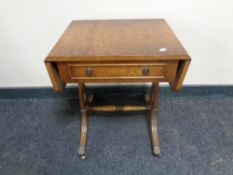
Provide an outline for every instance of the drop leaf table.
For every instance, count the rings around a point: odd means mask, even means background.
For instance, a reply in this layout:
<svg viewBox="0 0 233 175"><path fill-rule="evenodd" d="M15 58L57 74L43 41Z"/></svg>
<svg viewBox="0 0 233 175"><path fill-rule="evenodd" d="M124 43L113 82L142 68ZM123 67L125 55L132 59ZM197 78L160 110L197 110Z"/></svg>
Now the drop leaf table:
<svg viewBox="0 0 233 175"><path fill-rule="evenodd" d="M77 83L78 87L79 101L81 113L81 128L80 143L78 151L81 158L85 159L85 147L87 140L88 116L86 111L135 111L144 110L149 112L150 130L152 149L154 155L160 156L160 148L157 130L157 121L156 116L158 101L158 88L159 82L168 82L172 90L176 91L180 90L188 68L190 63L191 59L164 19L143 19L135 20L88 20L72 21L45 60L45 64L52 83L53 87L56 92L62 92L67 83ZM116 106L112 105L96 106L93 105L93 95L87 95L85 88L85 83L136 83L148 82L152 83L151 89L151 93L145 95L145 105L141 106L137 105L132 105Z"/></svg>

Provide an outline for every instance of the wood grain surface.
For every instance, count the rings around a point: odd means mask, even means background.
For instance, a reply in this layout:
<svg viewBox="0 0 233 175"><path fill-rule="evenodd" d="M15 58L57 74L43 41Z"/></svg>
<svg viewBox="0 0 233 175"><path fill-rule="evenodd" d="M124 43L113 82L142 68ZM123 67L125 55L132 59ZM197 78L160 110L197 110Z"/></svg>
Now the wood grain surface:
<svg viewBox="0 0 233 175"><path fill-rule="evenodd" d="M100 61L109 60L107 61L116 60L144 60L179 59L186 60L191 59L164 19L145 19L143 20L100 20L74 21L73 20L46 59L46 61Z"/></svg>

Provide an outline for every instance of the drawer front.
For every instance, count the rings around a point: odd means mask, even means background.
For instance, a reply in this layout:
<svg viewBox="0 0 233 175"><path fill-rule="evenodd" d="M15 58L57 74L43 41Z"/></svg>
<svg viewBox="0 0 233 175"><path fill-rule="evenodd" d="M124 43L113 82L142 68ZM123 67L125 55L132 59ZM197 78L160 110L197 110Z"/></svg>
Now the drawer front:
<svg viewBox="0 0 233 175"><path fill-rule="evenodd" d="M147 65L149 64L141 65L135 65L129 64L131 65L123 64L117 64L119 65L113 64L103 64L99 65L81 64L83 65L75 64L68 64L68 68L71 80L72 79L78 79L83 78L81 79L100 78L100 79L107 78L128 78L133 77L131 78L141 77L162 78L166 77L165 76L166 68L166 63L156 63L158 64L153 64Z"/></svg>
<svg viewBox="0 0 233 175"><path fill-rule="evenodd" d="M91 64L71 62L67 63L63 62L64 63L58 63L58 67L60 76L62 81L67 83L68 82L141 82L164 81L162 82L170 81L174 78L177 70L178 61L168 61L170 62L160 61L162 62L146 63L101 63Z"/></svg>

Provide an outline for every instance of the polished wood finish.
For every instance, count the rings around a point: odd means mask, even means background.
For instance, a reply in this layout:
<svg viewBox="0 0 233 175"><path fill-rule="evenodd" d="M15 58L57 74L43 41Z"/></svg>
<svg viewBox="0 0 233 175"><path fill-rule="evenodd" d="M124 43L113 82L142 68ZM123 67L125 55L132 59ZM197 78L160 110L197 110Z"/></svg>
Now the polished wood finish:
<svg viewBox="0 0 233 175"><path fill-rule="evenodd" d="M89 110L94 111L100 111L109 112L124 111L137 111L150 110L150 107L148 106L137 106L129 105L119 106L111 105L108 105L104 106L93 106L89 108Z"/></svg>
<svg viewBox="0 0 233 175"><path fill-rule="evenodd" d="M59 76L58 70L57 70L55 62L54 64L49 62L46 62L45 64L52 83L53 87L56 92L62 92L65 86L65 84L61 82L61 80Z"/></svg>
<svg viewBox="0 0 233 175"><path fill-rule="evenodd" d="M150 19L146 20L105 20L73 21L69 26L47 57L45 61L46 66L55 91L62 92L66 83L76 83L80 86L78 91L81 113L81 126L79 152L80 158L85 159L85 148L87 140L88 111L136 111L141 110L149 112L150 131L151 139L152 151L154 155L160 156L160 147L158 135L157 120L156 114L158 109L158 92L159 82L168 82L174 91L180 90L191 60L191 59L164 19ZM128 105L122 106L107 105L101 106L93 106L94 95L87 95L85 89L85 83L113 83L116 82L126 82L130 83L135 82L152 82L151 93L145 95L145 106Z"/></svg>
<svg viewBox="0 0 233 175"><path fill-rule="evenodd" d="M157 116L156 116L158 105L158 92L159 88L158 83L152 83L151 102L151 106L152 108L150 112L150 128L151 138L153 154L159 156L160 156L160 147L158 134L157 123Z"/></svg>
<svg viewBox="0 0 233 175"><path fill-rule="evenodd" d="M177 69L176 77L170 84L173 91L179 91L181 89L182 85L183 82L187 71L189 67L191 61L189 60L190 61L186 61L182 60L181 62L180 60L178 71Z"/></svg>
<svg viewBox="0 0 233 175"><path fill-rule="evenodd" d="M79 86L78 90L79 98L79 102L81 110L81 124L80 139L80 143L79 150L78 152L81 158L81 159L85 159L85 149L87 138L87 121L88 123L87 115L87 111L85 107L85 100L84 102L85 94L85 85L80 83Z"/></svg>
<svg viewBox="0 0 233 175"><path fill-rule="evenodd" d="M146 111L151 109L150 105L151 104L147 102L147 101L149 98L149 96L147 96L146 100L146 105L142 106L136 105L138 106L130 105L125 105L121 106L111 105L97 106L93 106L92 104L94 97L93 95L89 95L87 98L87 100L86 109L91 111L98 112L96 111L109 112L126 111Z"/></svg>
<svg viewBox="0 0 233 175"><path fill-rule="evenodd" d="M140 77L147 78L145 77L160 78L164 78L165 76L167 63L156 63L154 64L125 64L70 64L68 65L68 69L70 73L70 78L73 79L93 78L114 77ZM147 70L147 72L145 71L143 70Z"/></svg>
<svg viewBox="0 0 233 175"><path fill-rule="evenodd" d="M79 63L65 63L67 62L58 63L58 67L61 77L62 82L166 82L173 81L175 77L178 65L178 61L158 61L154 62L146 63L139 62L129 63L131 62L125 63L103 63L105 64L99 63L85 64ZM146 75L144 72L147 68L148 72ZM90 74L86 74L89 69L91 72Z"/></svg>
<svg viewBox="0 0 233 175"><path fill-rule="evenodd" d="M166 21L163 19L143 19L141 20L94 20L72 21L71 23L47 57L46 61L111 61L134 60L132 61L141 60L175 60L179 59L185 60L189 60L190 58L185 50L170 28ZM167 52L160 51L161 48L167 48Z"/></svg>

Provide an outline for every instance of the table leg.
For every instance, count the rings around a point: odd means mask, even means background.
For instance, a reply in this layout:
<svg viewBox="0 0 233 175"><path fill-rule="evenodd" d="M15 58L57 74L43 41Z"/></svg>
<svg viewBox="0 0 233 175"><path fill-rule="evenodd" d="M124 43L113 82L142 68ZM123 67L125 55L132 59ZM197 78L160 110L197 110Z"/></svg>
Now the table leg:
<svg viewBox="0 0 233 175"><path fill-rule="evenodd" d="M87 111L85 107L85 102L84 98L85 94L85 85L80 83L79 86L78 93L79 91L79 100L81 112L81 128L80 139L80 143L78 153L81 159L85 159L85 147L87 139Z"/></svg>
<svg viewBox="0 0 233 175"><path fill-rule="evenodd" d="M160 147L158 134L157 123L157 115L156 117L158 102L158 83L152 83L151 100L151 109L152 107L150 114L150 128L151 136L152 150L154 155L159 156L160 156Z"/></svg>

